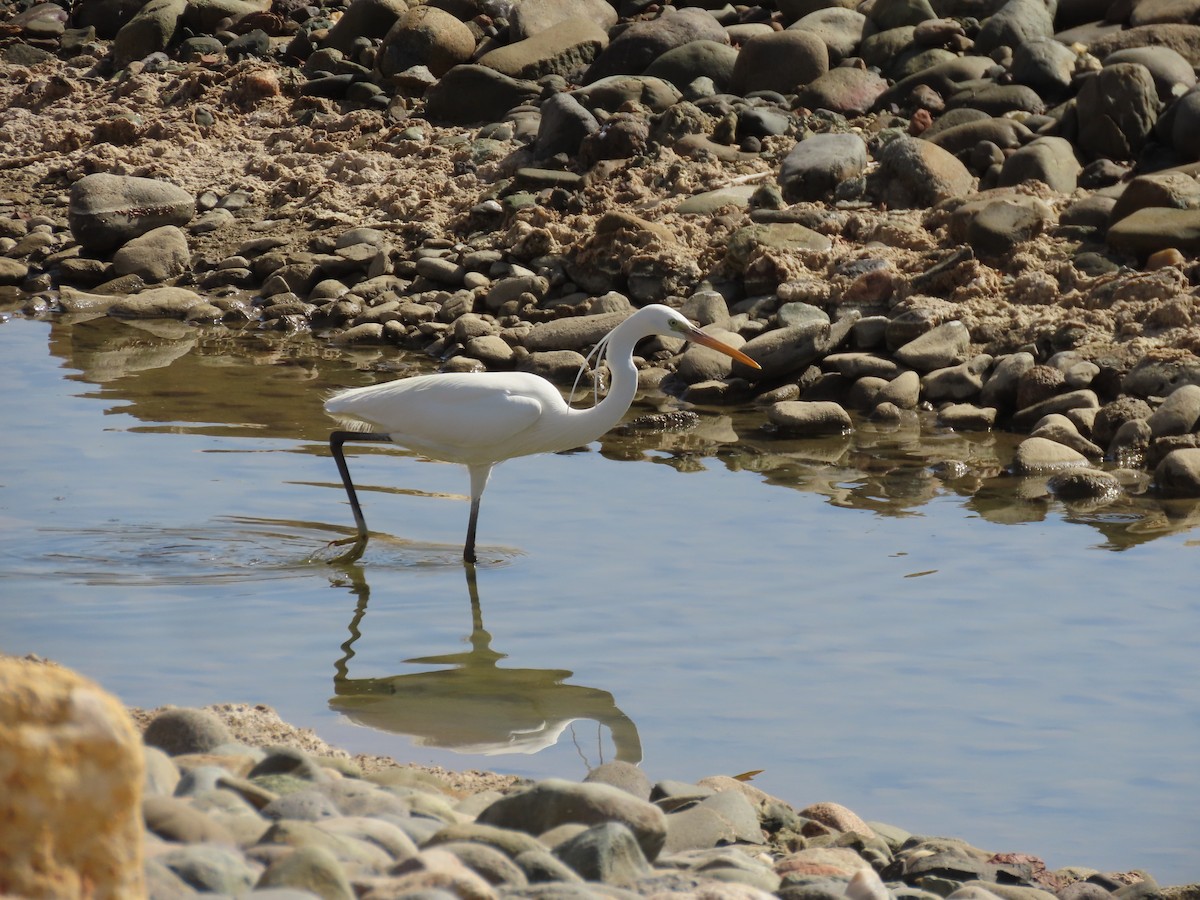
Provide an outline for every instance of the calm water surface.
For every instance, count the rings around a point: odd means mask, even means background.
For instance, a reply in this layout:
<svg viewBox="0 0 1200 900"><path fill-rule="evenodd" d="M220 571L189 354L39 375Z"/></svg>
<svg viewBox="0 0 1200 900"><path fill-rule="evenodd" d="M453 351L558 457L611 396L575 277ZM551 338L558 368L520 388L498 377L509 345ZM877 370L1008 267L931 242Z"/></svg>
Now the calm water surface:
<svg viewBox="0 0 1200 900"><path fill-rule="evenodd" d="M496 471L482 508L478 578L469 583L459 558L467 513L465 471L393 450L360 450L351 461L375 538L358 565L329 566L325 542L350 533L351 517L324 442L330 427L319 406L326 390L417 371L422 361L383 349L342 355L300 336L210 333L171 323L59 325L13 318L0 326L0 416L4 429L0 493L0 651L47 655L95 677L130 705L261 702L345 748L429 764L577 778L605 759L639 760L651 778L689 779L763 769L754 783L798 806L825 799L917 832L959 835L989 850L1040 853L1049 864L1148 869L1162 882L1200 881L1200 617L1194 508L1132 503L1097 511L1048 502L1040 485L1004 476L1011 441L997 437L860 429L854 440L772 441L755 415L707 412L693 432L605 440L579 452L510 461Z"/></svg>

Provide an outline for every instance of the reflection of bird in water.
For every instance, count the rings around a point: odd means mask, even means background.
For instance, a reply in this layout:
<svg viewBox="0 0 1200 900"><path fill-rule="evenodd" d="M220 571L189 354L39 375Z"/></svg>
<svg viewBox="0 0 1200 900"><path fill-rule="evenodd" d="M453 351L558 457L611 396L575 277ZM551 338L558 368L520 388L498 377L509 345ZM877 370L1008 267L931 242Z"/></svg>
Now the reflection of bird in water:
<svg viewBox="0 0 1200 900"><path fill-rule="evenodd" d="M433 670L378 678L349 678L348 669L367 606L369 589L359 568L347 569L355 580L354 590L359 600L342 659L338 660L330 707L359 724L380 730L412 736L419 745L441 747L459 752L489 755L535 753L555 744L564 731L577 720L591 720L609 728L617 759L637 764L642 759L641 741L635 724L617 707L610 692L563 683L572 673L567 670L504 668L497 664L506 655L490 648L491 635L484 629L474 567L466 567L472 612L471 649L464 652L408 659L407 663L441 667Z"/></svg>
<svg viewBox="0 0 1200 900"><path fill-rule="evenodd" d="M633 361L634 346L642 339L655 334L682 338L716 350L756 369L758 365L743 353L705 334L676 311L660 304L644 307L612 330L595 348L602 360L606 352L611 370L611 388L604 399L589 409L572 409L548 380L530 373L457 373L426 375L340 392L327 401L324 408L332 415L379 431L333 431L329 442L352 508L357 528L356 536L337 543L354 543L343 559L360 557L369 534L342 450L345 441L392 442L432 458L468 466L471 483L471 509L463 557L466 562L475 562L475 538L480 499L495 463L518 456L571 449L596 439L617 424L633 402L637 387L637 371Z"/></svg>

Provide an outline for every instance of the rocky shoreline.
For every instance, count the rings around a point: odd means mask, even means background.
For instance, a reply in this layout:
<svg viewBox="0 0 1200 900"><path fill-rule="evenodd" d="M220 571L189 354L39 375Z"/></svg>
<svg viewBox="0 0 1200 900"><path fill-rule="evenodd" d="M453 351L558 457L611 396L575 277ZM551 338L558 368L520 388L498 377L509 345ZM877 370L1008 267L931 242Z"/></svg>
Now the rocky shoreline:
<svg viewBox="0 0 1200 900"><path fill-rule="evenodd" d="M1197 887L1160 888L1147 872L1101 872L1077 867L1051 871L1034 855L985 851L958 839L913 835L896 826L865 821L843 806L822 800L799 810L739 779L716 775L696 783L651 779L635 765L613 761L592 770L582 784L556 779L533 783L488 773L454 773L403 764L381 757L350 757L308 732L285 725L270 708L226 703L209 709L134 710L147 742L147 873L151 897L189 897L192 890L258 897L266 887L307 891L326 898L471 897L585 898L596 897L793 898L797 900L933 900L938 896L966 900L1101 900L1105 898L1190 898Z"/></svg>
<svg viewBox="0 0 1200 900"><path fill-rule="evenodd" d="M423 352L449 371L520 368L569 384L597 340L638 305L664 301L761 363L758 373L662 338L641 346L641 384L701 405L757 407L770 433L815 436L854 428L853 413L892 423L932 414L939 428L1027 433L1012 467L1060 498L1100 504L1131 492L1200 498L1200 264L1199 0L865 0L780 0L754 5L548 0L352 0L85 0L65 6L2 0L0 21L0 308L28 316L181 320L203 329L313 331L334 347ZM872 900L1085 900L1195 897L1197 886L1162 890L1147 876L1072 869L1047 872L1036 858L913 835L823 802L799 810L734 778L650 784L639 770L610 765L585 785L483 782L349 760L324 748L269 750L228 729L241 710L166 712L146 722L150 896L179 898L194 890L279 897L610 897L667 895Z"/></svg>
<svg viewBox="0 0 1200 900"><path fill-rule="evenodd" d="M0 888L7 896L177 899L205 895L302 900L478 898L538 898L542 900L655 897L813 900L1194 900L1200 885L1160 886L1146 871L1110 872L1075 866L1051 870L1034 854L984 850L957 838L912 834L893 824L865 821L850 809L823 799L798 808L753 786L753 774L712 776L695 783L651 777L630 762L608 762L592 769L581 783L554 778L536 782L485 772L450 772L373 756L353 756L284 721L270 707L228 703L205 708L126 709L96 683L39 657L0 657L0 773L8 787L0 799L6 830L0 849Z"/></svg>
<svg viewBox="0 0 1200 900"><path fill-rule="evenodd" d="M935 410L938 428L1029 432L1013 463L1016 474L1044 476L1056 497L1100 503L1128 492L1200 497L1200 322L1196 315L1200 218L1199 28L1192 2L1122 0L1102 9L1082 0L911 0L849 4L808 0L716 7L550 0L456 0L424 5L385 0L261 6L244 0L148 4L85 0L68 11L53 3L10 4L0 37L0 253L0 289L23 315L182 319L202 328L312 330L337 347L390 347L430 354L448 371L523 368L565 383L584 365L583 353L621 318L648 301L672 304L762 364L759 372L662 339L642 345L642 384L702 405L757 405L769 432L810 436L852 429L851 411L890 423Z"/></svg>

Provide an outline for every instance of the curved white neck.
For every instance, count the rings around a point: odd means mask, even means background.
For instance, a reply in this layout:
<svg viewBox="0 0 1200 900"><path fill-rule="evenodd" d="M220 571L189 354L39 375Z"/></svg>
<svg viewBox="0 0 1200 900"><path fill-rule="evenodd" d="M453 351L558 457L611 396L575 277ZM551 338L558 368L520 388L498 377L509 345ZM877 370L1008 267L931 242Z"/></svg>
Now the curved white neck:
<svg viewBox="0 0 1200 900"><path fill-rule="evenodd" d="M587 423L588 428L594 432L594 437L600 436L619 423L631 405L636 395L638 384L637 370L632 358L635 345L645 335L636 326L629 327L633 319L628 319L610 334L607 349L607 360L610 371L610 384L606 395L595 407L573 410L572 418L578 423Z"/></svg>

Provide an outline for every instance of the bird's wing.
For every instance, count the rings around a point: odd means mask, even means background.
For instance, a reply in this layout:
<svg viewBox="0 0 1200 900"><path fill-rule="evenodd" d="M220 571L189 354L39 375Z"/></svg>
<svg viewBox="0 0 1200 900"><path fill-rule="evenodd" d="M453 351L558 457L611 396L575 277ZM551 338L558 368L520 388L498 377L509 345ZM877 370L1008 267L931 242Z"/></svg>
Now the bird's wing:
<svg viewBox="0 0 1200 900"><path fill-rule="evenodd" d="M466 375L435 375L401 380L339 395L326 406L332 414L361 420L390 434L394 442L437 458L470 463L476 452L490 455L539 421L554 388L542 379L520 373L486 373Z"/></svg>

